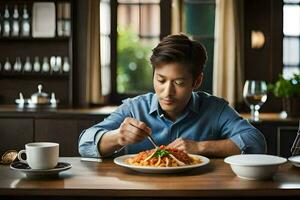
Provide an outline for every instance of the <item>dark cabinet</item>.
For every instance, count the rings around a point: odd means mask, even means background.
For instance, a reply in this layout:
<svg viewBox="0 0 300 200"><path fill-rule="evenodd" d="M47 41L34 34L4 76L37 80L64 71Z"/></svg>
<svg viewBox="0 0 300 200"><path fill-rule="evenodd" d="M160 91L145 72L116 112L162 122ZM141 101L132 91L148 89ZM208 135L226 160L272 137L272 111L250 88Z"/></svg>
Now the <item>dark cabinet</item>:
<svg viewBox="0 0 300 200"><path fill-rule="evenodd" d="M38 118L32 117L24 118L20 117L4 118L0 118L0 136L1 140L0 151L1 156L5 151L10 150L16 150L18 151L25 148L25 144L32 142L56 142L60 144L60 156L80 156L78 152L78 139L81 132L86 129L99 122L103 117L95 116L97 117L76 117L70 118L66 117L50 118Z"/></svg>
<svg viewBox="0 0 300 200"><path fill-rule="evenodd" d="M99 121L96 119L67 119L61 118L63 119L36 119L34 123L34 128L35 132L34 141L45 141L56 142L60 144L60 156L79 156L78 149L78 139L80 134L83 130L89 128Z"/></svg>
<svg viewBox="0 0 300 200"><path fill-rule="evenodd" d="M78 134L77 124L77 120L69 119L36 119L35 122L35 141L45 141L56 142L60 144L60 156L79 156L78 152L77 147L79 132Z"/></svg>
<svg viewBox="0 0 300 200"><path fill-rule="evenodd" d="M295 139L297 133L298 127L298 121L296 120L294 121L290 121L286 122L282 121L265 121L253 123L253 125L261 131L264 135L266 139L267 144L268 154L276 155L288 158L292 155L291 154L290 150Z"/></svg>
<svg viewBox="0 0 300 200"><path fill-rule="evenodd" d="M290 150L296 137L298 128L297 126L280 126L278 127L277 128L277 145L278 143L277 150L277 155L280 155L284 157L289 157L291 156L291 152Z"/></svg>
<svg viewBox="0 0 300 200"><path fill-rule="evenodd" d="M78 122L77 127L79 129L77 129L79 133L80 133L84 130L92 126L101 121L102 120L94 119L84 119L76 121Z"/></svg>
<svg viewBox="0 0 300 200"><path fill-rule="evenodd" d="M45 92L50 94L53 92L59 100L59 105L71 106L73 102L73 70L74 66L73 59L73 14L74 0L51 0L47 1L25 0L0 0L0 26L7 22L9 31L6 35L4 27L0 30L0 105L15 104L15 99L19 98L19 92L23 93L24 98L30 98L31 94L37 92L37 85L42 83ZM21 34L24 10L28 13L30 31L29 35L25 36ZM20 31L16 36L11 32L15 21L19 24ZM8 18L4 17L5 11Z"/></svg>
<svg viewBox="0 0 300 200"><path fill-rule="evenodd" d="M1 156L5 151L10 150L20 150L25 148L25 144L33 141L34 135L33 136L34 130L34 126L33 128L34 121L33 119L15 118L0 118L0 135L1 141L0 150Z"/></svg>

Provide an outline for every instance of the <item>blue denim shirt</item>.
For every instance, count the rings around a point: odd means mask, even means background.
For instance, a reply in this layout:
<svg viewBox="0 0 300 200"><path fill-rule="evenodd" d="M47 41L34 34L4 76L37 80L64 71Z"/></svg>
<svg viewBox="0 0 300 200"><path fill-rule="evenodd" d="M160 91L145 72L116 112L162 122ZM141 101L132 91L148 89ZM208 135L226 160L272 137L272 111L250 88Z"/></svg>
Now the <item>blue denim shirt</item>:
<svg viewBox="0 0 300 200"><path fill-rule="evenodd" d="M266 153L266 144L264 136L246 120L240 117L238 113L232 108L228 104L225 100L208 94L203 92L193 92L187 108L183 114L174 122L164 117L160 108L157 97L154 93L150 93L133 98L124 100L122 105L115 111L101 122L82 132L79 138L79 152L82 156L89 157L97 157L101 156L98 148L98 144L104 134L111 130L117 129L126 117L131 117L144 122L152 129L152 136L159 145L167 145L179 137L186 139L198 141L211 140L230 139L245 153ZM144 150L153 149L152 144L146 139L139 143L126 146L119 154L137 153Z"/></svg>

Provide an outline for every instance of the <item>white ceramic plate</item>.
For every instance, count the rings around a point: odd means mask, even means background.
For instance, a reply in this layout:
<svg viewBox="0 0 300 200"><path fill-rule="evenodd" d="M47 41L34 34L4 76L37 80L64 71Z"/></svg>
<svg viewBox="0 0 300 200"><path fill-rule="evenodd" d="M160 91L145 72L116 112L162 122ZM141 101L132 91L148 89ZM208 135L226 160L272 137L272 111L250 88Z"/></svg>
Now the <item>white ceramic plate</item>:
<svg viewBox="0 0 300 200"><path fill-rule="evenodd" d="M10 167L11 169L25 173L27 176L28 177L39 177L52 176L56 176L61 172L69 169L73 166L71 164L62 162L58 162L57 166L55 168L51 169L44 170L32 169L28 166L28 164L20 162L15 162L10 165Z"/></svg>
<svg viewBox="0 0 300 200"><path fill-rule="evenodd" d="M210 161L209 159L203 156L191 154L190 156L196 157L202 161L200 164L191 165L175 167L155 167L137 166L131 165L126 163L125 160L129 158L133 157L137 154L132 154L128 155L125 155L115 158L114 161L117 165L125 167L139 172L148 173L173 173L180 172L197 168L207 165Z"/></svg>
<svg viewBox="0 0 300 200"><path fill-rule="evenodd" d="M293 165L297 167L300 167L300 155L296 156L294 156L287 159L291 162L292 162Z"/></svg>

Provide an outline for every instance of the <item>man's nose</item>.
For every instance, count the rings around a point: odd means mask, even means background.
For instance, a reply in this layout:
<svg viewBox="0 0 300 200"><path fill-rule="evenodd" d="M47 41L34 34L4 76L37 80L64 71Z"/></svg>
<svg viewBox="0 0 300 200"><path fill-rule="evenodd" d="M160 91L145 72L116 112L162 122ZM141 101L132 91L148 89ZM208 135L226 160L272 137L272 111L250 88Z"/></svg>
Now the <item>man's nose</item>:
<svg viewBox="0 0 300 200"><path fill-rule="evenodd" d="M174 85L171 81L166 83L166 87L164 88L164 92L165 96L174 95L175 93L175 86Z"/></svg>

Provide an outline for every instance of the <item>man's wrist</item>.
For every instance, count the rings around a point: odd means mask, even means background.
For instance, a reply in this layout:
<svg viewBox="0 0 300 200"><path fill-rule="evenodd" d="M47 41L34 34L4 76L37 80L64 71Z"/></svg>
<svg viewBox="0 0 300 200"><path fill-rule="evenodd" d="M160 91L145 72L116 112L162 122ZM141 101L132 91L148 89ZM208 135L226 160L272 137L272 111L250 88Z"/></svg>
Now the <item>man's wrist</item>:
<svg viewBox="0 0 300 200"><path fill-rule="evenodd" d="M201 141L198 143L198 147L199 153L200 155L204 155L209 156L214 154L215 148L216 148L214 144L212 144L216 141Z"/></svg>
<svg viewBox="0 0 300 200"><path fill-rule="evenodd" d="M197 145L198 149L198 154L203 155L205 151L205 142L204 141L200 141L200 143L199 141Z"/></svg>
<svg viewBox="0 0 300 200"><path fill-rule="evenodd" d="M118 137L117 132L118 134L117 130L113 130L105 133L102 137L99 143L99 152L101 152L101 155L105 156L109 156L113 154L115 152L121 149L122 147L123 146L118 143Z"/></svg>
<svg viewBox="0 0 300 200"><path fill-rule="evenodd" d="M111 131L107 134L110 134L111 138L111 146L116 150L117 150L123 147L124 146L120 144L119 141L119 134L118 129Z"/></svg>
<svg viewBox="0 0 300 200"><path fill-rule="evenodd" d="M116 154L123 150L125 147L125 146L120 144L119 141L119 133L117 128L116 130L115 130L110 133L112 136L112 142L113 140L112 144L113 148L114 149L113 154Z"/></svg>

